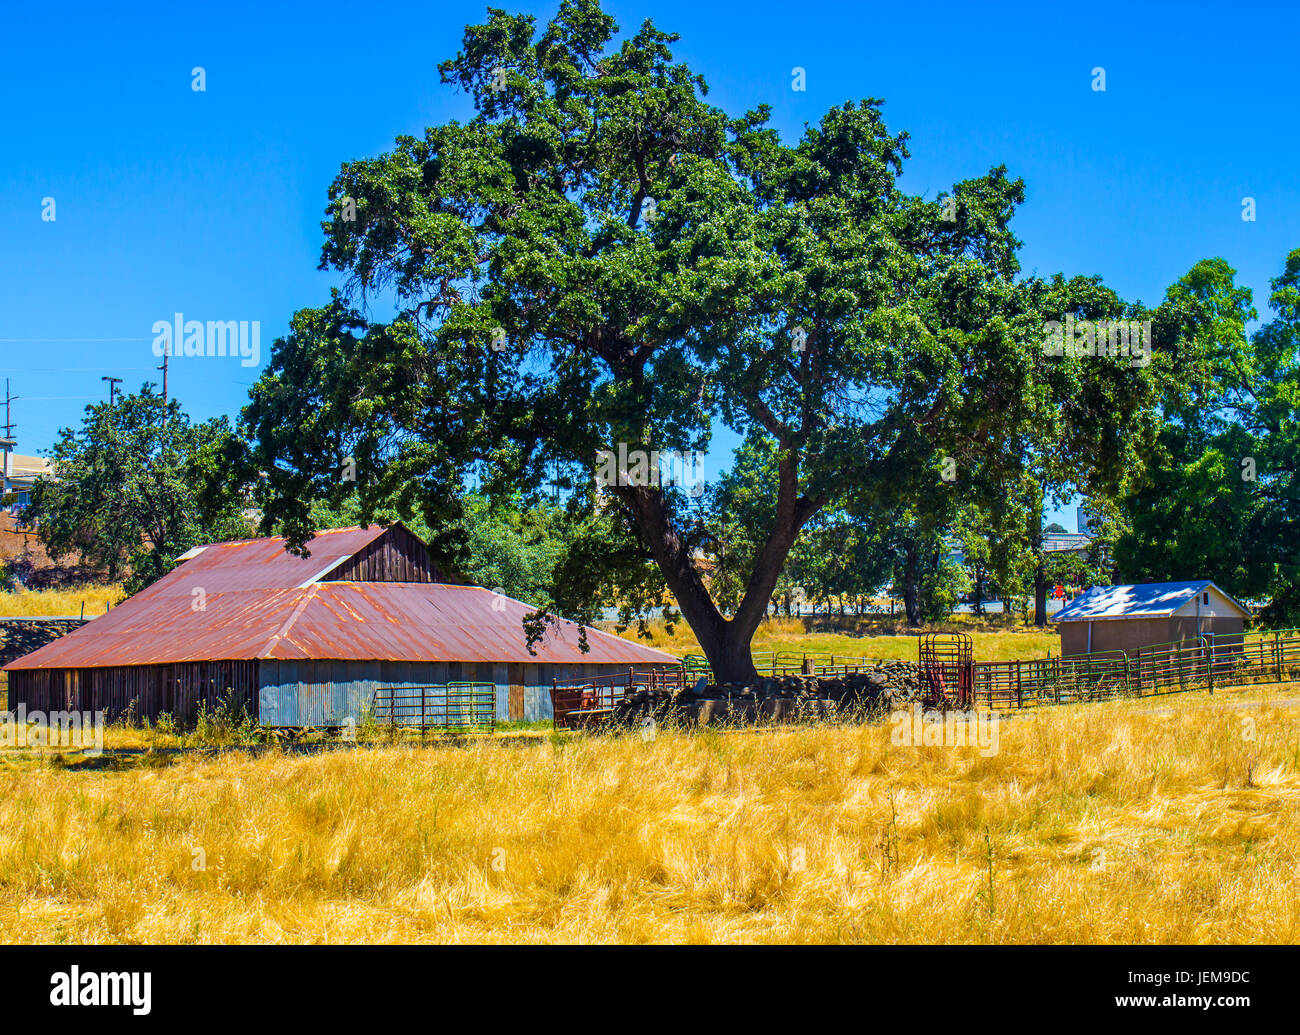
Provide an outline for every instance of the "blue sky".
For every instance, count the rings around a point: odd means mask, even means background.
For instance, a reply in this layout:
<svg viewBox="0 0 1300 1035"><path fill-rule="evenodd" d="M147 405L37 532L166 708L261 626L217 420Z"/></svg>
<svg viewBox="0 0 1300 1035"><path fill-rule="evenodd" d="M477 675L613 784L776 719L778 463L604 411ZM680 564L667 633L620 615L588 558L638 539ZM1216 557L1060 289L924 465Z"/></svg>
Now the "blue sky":
<svg viewBox="0 0 1300 1035"><path fill-rule="evenodd" d="M100 3L25 5L6 10L0 81L6 116L0 166L0 374L12 380L20 453L40 453L106 391L103 375L121 376L129 390L156 378L152 323L183 311L188 318L261 321L263 362L295 309L323 302L335 277L316 269L327 186L343 161L386 151L395 136L468 114L468 100L438 83L436 65L456 52L464 25L483 21L485 2L135 5L123 11ZM735 113L766 101L787 136L845 99L883 98L888 125L913 137L902 187L930 196L1002 162L1027 182L1028 200L1015 221L1025 271L1100 274L1122 297L1153 303L1201 257L1224 256L1264 309L1268 282L1300 239L1300 146L1295 129L1300 93L1295 67L1300 18L1295 5L1091 4L1045 12L1040 5L637 2L607 3L626 32L648 18L683 37L677 55L707 77L714 102ZM188 366L174 362L170 389L195 418L237 413L257 372L235 361ZM556 5L493 0L494 5L550 17ZM1257 220L1242 221L1242 198L1255 198ZM795 66L806 69L806 91L790 89ZM193 67L205 69L206 91L191 90ZM1106 92L1091 89L1096 66L1105 68ZM46 197L55 198L55 222L40 218Z"/></svg>

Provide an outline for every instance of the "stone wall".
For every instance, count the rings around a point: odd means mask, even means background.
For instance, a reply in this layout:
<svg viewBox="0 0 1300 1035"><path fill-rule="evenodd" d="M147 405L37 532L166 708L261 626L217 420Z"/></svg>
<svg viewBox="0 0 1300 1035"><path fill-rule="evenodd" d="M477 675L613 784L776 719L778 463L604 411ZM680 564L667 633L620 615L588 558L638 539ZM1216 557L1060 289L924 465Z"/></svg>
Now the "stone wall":
<svg viewBox="0 0 1300 1035"><path fill-rule="evenodd" d="M614 714L615 722L633 722L646 715L689 723L746 723L808 719L878 717L900 707L907 707L921 696L918 664L904 661L883 661L872 668L841 676L760 676L753 684L709 684L704 681L676 695L663 691L645 690L619 703Z"/></svg>

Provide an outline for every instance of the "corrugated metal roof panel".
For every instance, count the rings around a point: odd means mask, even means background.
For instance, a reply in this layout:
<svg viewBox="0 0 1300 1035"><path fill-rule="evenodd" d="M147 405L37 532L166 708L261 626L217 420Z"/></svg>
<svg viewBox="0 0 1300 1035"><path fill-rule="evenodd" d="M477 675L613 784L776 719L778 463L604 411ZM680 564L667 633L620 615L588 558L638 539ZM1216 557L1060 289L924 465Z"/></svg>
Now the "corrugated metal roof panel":
<svg viewBox="0 0 1300 1035"><path fill-rule="evenodd" d="M678 663L671 655L595 629L587 629L588 654L578 650L578 625L561 620L529 654L521 621L531 606L478 587L423 583L318 583L305 588L205 591L201 611L187 588L203 588L206 578L164 584L171 576L88 625L9 665L7 669L80 668L241 659L531 662L644 665Z"/></svg>
<svg viewBox="0 0 1300 1035"><path fill-rule="evenodd" d="M585 632L589 649L584 655L578 648L579 625L563 620L548 629L530 655L526 648L523 619L534 610L531 606L480 587L434 584L340 582L318 584L308 605L265 656L377 660L527 662L603 664L676 664L675 656L590 627Z"/></svg>
<svg viewBox="0 0 1300 1035"><path fill-rule="evenodd" d="M1054 622L1069 621L1169 617L1198 593L1211 586L1236 606L1242 606L1209 580L1190 582L1159 583L1102 587L1094 587L1075 599L1050 618ZM1243 607L1243 614L1250 614Z"/></svg>
<svg viewBox="0 0 1300 1035"><path fill-rule="evenodd" d="M207 596L234 590L298 588L320 578L341 561L354 555L388 531L376 524L366 528L353 527L320 531L305 545L310 556L304 557L286 552L284 537L270 537L211 544L190 550L175 570L137 595L131 600L190 597L194 589L202 589Z"/></svg>

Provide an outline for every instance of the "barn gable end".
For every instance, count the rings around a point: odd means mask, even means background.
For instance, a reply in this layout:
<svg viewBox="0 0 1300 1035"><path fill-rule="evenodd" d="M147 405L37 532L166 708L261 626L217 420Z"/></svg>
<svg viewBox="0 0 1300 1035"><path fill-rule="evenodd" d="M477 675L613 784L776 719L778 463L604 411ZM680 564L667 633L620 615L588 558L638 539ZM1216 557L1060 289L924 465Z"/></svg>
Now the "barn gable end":
<svg viewBox="0 0 1300 1035"><path fill-rule="evenodd" d="M424 543L398 522L386 529L382 535L339 563L321 576L321 581L341 581L464 584L465 580L449 569L434 563Z"/></svg>

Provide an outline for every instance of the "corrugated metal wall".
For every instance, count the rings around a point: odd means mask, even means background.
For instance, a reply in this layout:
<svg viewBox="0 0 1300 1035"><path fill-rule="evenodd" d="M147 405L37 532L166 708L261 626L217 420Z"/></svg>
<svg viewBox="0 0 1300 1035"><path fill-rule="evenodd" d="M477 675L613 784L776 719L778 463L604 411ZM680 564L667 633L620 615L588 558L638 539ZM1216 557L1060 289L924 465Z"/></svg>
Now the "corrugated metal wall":
<svg viewBox="0 0 1300 1035"><path fill-rule="evenodd" d="M258 720L266 726L341 726L348 717L360 724L364 709L372 703L377 687L435 685L461 681L494 683L496 687L496 717L499 722L512 720L541 721L552 718L551 681L627 672L627 665L579 665L436 662L417 663L329 661L261 661Z"/></svg>

